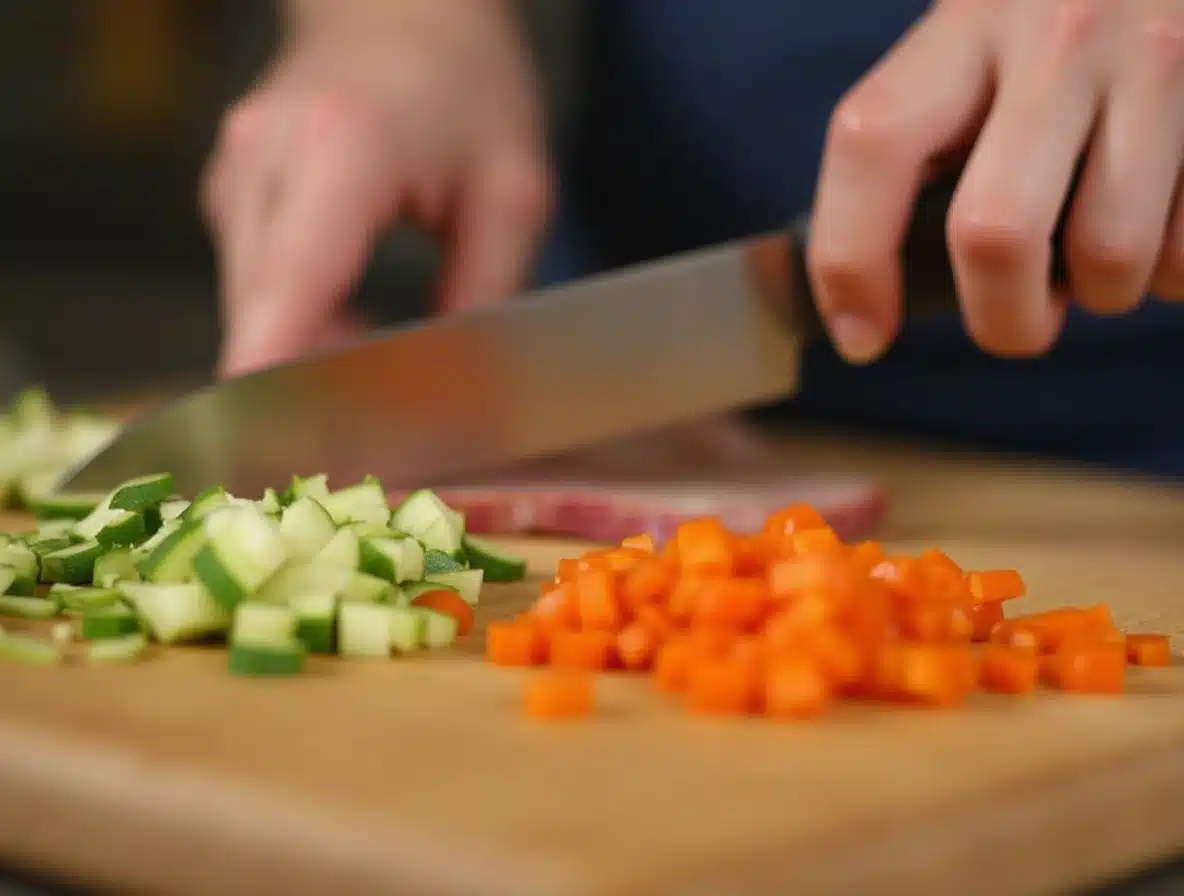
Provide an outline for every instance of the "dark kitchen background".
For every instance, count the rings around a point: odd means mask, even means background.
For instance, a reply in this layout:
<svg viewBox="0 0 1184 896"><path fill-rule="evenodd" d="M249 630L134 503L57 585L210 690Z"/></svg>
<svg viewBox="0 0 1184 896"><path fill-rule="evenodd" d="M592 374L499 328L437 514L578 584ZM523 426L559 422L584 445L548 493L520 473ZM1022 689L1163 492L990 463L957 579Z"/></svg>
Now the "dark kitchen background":
<svg viewBox="0 0 1184 896"><path fill-rule="evenodd" d="M275 4L261 0L0 0L0 399L24 383L40 382L66 402L209 379L218 337L212 253L196 212L196 180L223 108L248 86L269 57L277 37ZM525 14L555 121L561 121L572 103L578 71L573 38L579 17L579 3L541 0L527 5ZM435 264L431 245L412 234L395 233L379 248L359 292L398 295L407 315L420 313Z"/></svg>

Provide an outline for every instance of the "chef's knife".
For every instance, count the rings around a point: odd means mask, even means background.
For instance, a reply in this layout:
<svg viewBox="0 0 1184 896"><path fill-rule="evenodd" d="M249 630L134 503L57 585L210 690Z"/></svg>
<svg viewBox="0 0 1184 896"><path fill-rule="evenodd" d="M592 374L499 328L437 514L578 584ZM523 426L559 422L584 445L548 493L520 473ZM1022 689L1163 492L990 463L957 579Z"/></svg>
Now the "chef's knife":
<svg viewBox="0 0 1184 896"><path fill-rule="evenodd" d="M189 495L215 482L243 495L286 484L293 473L327 472L333 481L348 482L372 472L391 485L424 485L665 425L791 396L798 388L803 346L824 336L804 269L808 216L781 232L691 253L531 294L502 305L391 329L355 344L203 388L136 422L62 483L68 489L104 489L133 476L159 471L173 472L180 492ZM928 186L918 201L903 251L907 316L956 308L944 230L953 181ZM1063 278L1059 257L1053 275Z"/></svg>

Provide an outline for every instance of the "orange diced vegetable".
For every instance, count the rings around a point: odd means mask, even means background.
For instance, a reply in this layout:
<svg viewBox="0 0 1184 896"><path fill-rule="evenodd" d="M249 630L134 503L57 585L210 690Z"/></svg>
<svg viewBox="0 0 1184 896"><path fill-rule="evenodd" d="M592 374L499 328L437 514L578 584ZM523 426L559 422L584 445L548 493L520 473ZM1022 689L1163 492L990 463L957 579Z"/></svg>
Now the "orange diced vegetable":
<svg viewBox="0 0 1184 896"><path fill-rule="evenodd" d="M1024 582L1017 571L1009 569L970 572L966 578L970 593L977 604L1009 600L1023 596L1026 590Z"/></svg>
<svg viewBox="0 0 1184 896"><path fill-rule="evenodd" d="M966 609L966 613L971 623L972 629L971 639L976 642L985 642L990 640L992 631L997 624L1001 623L1004 619L1002 602L978 603Z"/></svg>
<svg viewBox="0 0 1184 896"><path fill-rule="evenodd" d="M704 580L699 590L692 614L694 625L746 628L753 626L762 618L768 605L768 587L762 579L733 577Z"/></svg>
<svg viewBox="0 0 1184 896"><path fill-rule="evenodd" d="M679 526L675 535L681 568L687 573L709 576L730 576L734 569L733 539L718 520L710 517L686 522Z"/></svg>
<svg viewBox="0 0 1184 896"><path fill-rule="evenodd" d="M660 691L683 694L687 709L721 716L762 712L770 718L807 718L819 715L834 701L846 697L946 707L962 704L976 688L1006 695L1030 694L1041 680L1062 691L1117 693L1125 689L1126 663L1149 666L1171 663L1170 643L1165 635L1119 633L1106 606L1070 607L1018 615L1004 614L1003 604L1026 594L1020 572L1007 568L966 571L940 548L932 547L916 556L888 553L874 540L848 546L814 509L797 504L769 516L759 533L732 533L715 517L685 521L663 545L644 533L561 561L555 580L542 586L533 606L514 620L490 625L485 646L490 663L527 666L548 662L553 669L587 675L617 667L647 675ZM535 715L581 714L579 698L567 702L558 689L589 680L578 677L561 686L540 678ZM421 605L439 600L432 593L417 600Z"/></svg>
<svg viewBox="0 0 1184 896"><path fill-rule="evenodd" d="M695 712L718 714L741 714L753 711L757 707L759 679L755 677L749 665L732 660L722 659L710 661L701 661L691 667L687 683L686 698L688 708Z"/></svg>
<svg viewBox="0 0 1184 896"><path fill-rule="evenodd" d="M568 672L552 672L530 678L524 685L523 707L526 714L536 719L552 721L565 720L585 717L592 712L594 700L592 679L590 675Z"/></svg>
<svg viewBox="0 0 1184 896"><path fill-rule="evenodd" d="M1126 650L1124 644L1109 642L1090 643L1086 642L1069 642L1053 654L1050 672L1055 684L1063 690L1082 693L1109 694L1122 693L1125 689L1126 667Z"/></svg>
<svg viewBox="0 0 1184 896"><path fill-rule="evenodd" d="M625 621L624 607L616 590L615 578L612 570L604 566L596 565L581 571L576 578L576 588L580 623L583 628L614 632L620 629Z"/></svg>
<svg viewBox="0 0 1184 896"><path fill-rule="evenodd" d="M1170 640L1167 635L1159 634L1128 634L1125 639L1128 661L1134 665L1143 666L1166 666L1171 664L1171 655Z"/></svg>
<svg viewBox="0 0 1184 896"><path fill-rule="evenodd" d="M529 666L541 663L546 659L547 641L545 636L535 625L512 622L491 622L486 631L486 657L492 664L507 666Z"/></svg>
<svg viewBox="0 0 1184 896"><path fill-rule="evenodd" d="M655 633L640 622L634 622L621 630L616 639L616 651L624 667L631 670L647 669L661 643Z"/></svg>
<svg viewBox="0 0 1184 896"><path fill-rule="evenodd" d="M656 548L653 538L647 533L641 533L643 534L627 537L621 541L621 546L645 552L649 554L653 554Z"/></svg>
<svg viewBox="0 0 1184 896"><path fill-rule="evenodd" d="M654 673L657 686L662 690L672 692L682 691L685 687L692 667L697 659L697 651L688 638L677 638L666 641L659 650L654 665Z"/></svg>
<svg viewBox="0 0 1184 896"><path fill-rule="evenodd" d="M457 635L466 635L472 630L474 623L474 610L456 591L442 588L421 593L411 601L412 605L436 611L452 617L457 623Z"/></svg>
<svg viewBox="0 0 1184 896"><path fill-rule="evenodd" d="M609 668L613 661L615 649L615 639L612 633L592 630L575 632L559 630L551 634L549 658L551 665L557 668L585 670L601 670Z"/></svg>
<svg viewBox="0 0 1184 896"><path fill-rule="evenodd" d="M979 680L984 689L1009 694L1026 694L1034 690L1040 678L1040 658L1034 651L993 644L984 648L979 665Z"/></svg>
<svg viewBox="0 0 1184 896"><path fill-rule="evenodd" d="M764 700L764 713L775 718L794 719L814 717L825 711L833 699L833 684L817 663L805 657L789 657L778 660L770 665L765 679Z"/></svg>

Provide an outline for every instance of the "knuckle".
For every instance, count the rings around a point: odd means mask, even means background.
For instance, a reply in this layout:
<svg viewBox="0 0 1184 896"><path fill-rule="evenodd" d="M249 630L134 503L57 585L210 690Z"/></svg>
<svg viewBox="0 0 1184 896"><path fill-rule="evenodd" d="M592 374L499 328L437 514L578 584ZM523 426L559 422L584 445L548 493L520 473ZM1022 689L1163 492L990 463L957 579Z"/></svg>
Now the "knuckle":
<svg viewBox="0 0 1184 896"><path fill-rule="evenodd" d="M1054 56L1073 58L1089 50L1100 38L1104 37L1108 27L1107 21L1110 16L1107 0L1051 0L1048 39Z"/></svg>
<svg viewBox="0 0 1184 896"><path fill-rule="evenodd" d="M1070 264L1089 277L1110 282L1127 281L1138 277L1140 272L1147 266L1148 254L1135 240L1106 233L1094 232L1077 236L1069 245Z"/></svg>
<svg viewBox="0 0 1184 896"><path fill-rule="evenodd" d="M1024 264L1035 252L1043 236L1016 214L977 214L956 209L951 212L948 224L948 242L954 253L970 265L991 268L1015 267Z"/></svg>
<svg viewBox="0 0 1184 896"><path fill-rule="evenodd" d="M1184 7L1177 5L1170 9L1165 7L1145 16L1138 26L1141 58L1153 69L1159 83L1174 84L1184 78Z"/></svg>
<svg viewBox="0 0 1184 896"><path fill-rule="evenodd" d="M830 121L827 140L831 152L860 159L880 159L895 154L906 136L899 117L894 110L897 104L877 102L869 90L852 92L844 97L835 108Z"/></svg>
<svg viewBox="0 0 1184 896"><path fill-rule="evenodd" d="M373 115L365 99L352 92L332 87L320 87L310 92L305 98L299 114L299 130L306 139L331 141L350 138L364 128Z"/></svg>
<svg viewBox="0 0 1184 896"><path fill-rule="evenodd" d="M266 111L263 105L254 97L248 97L232 105L223 116L219 130L218 143L220 150L232 154L252 151L260 142Z"/></svg>

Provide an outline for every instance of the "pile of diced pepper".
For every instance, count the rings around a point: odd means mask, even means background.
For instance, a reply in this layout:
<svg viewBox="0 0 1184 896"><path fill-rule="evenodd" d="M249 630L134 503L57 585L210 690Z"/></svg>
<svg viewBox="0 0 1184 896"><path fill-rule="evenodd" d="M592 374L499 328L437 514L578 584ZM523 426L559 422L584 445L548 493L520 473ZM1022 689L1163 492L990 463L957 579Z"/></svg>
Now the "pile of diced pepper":
<svg viewBox="0 0 1184 896"><path fill-rule="evenodd" d="M976 690L1023 696L1043 686L1076 693L1115 694L1125 692L1128 665L1161 666L1171 664L1171 644L1164 633L1121 633L1105 604L1011 615L1003 607L1026 593L1025 582L1015 569L966 570L936 547L913 557L889 553L875 540L847 545L812 507L797 504L771 515L759 533L739 536L712 517L687 522L661 547L645 534L565 560L528 610L513 619L489 624L486 636L486 659L497 666L549 667L525 682L524 712L540 719L578 718L594 711L594 675L612 670L647 674L660 690L677 696L693 712L792 719L817 717L842 698L937 706L959 706Z"/></svg>

